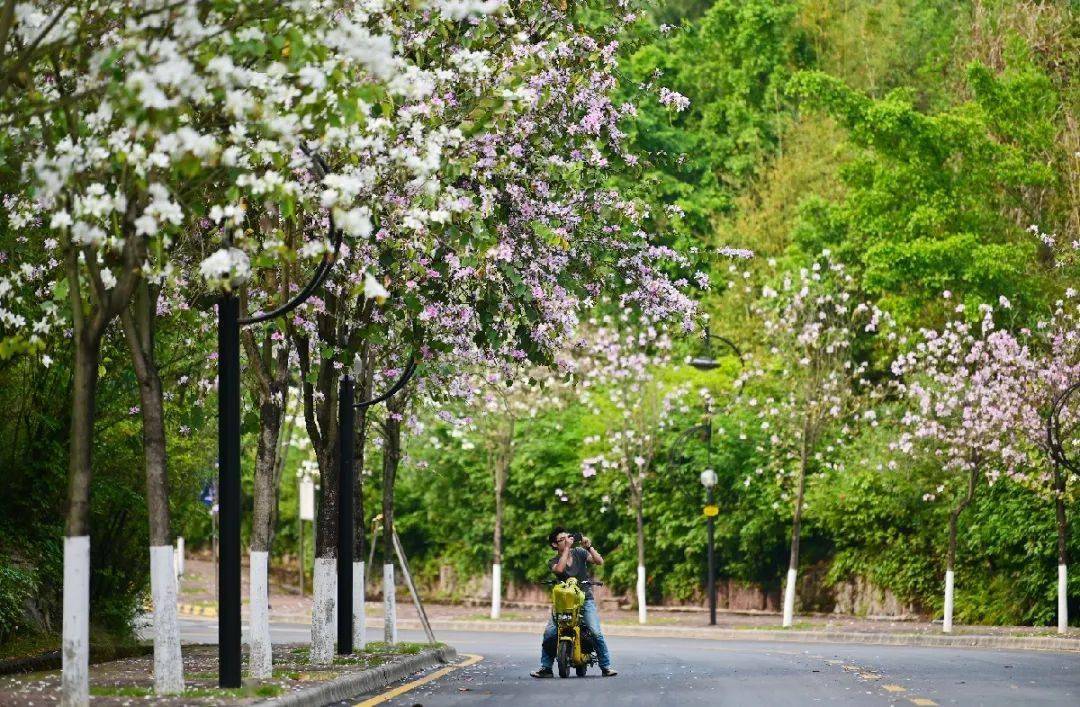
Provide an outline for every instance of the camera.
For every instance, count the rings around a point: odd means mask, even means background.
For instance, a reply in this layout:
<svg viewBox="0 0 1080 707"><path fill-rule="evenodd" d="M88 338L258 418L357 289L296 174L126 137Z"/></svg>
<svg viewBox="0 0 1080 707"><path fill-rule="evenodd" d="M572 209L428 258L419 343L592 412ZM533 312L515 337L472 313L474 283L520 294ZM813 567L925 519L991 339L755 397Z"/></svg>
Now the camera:
<svg viewBox="0 0 1080 707"><path fill-rule="evenodd" d="M582 533L578 532L574 532L570 534L573 539L575 543L580 543L582 540Z"/></svg>

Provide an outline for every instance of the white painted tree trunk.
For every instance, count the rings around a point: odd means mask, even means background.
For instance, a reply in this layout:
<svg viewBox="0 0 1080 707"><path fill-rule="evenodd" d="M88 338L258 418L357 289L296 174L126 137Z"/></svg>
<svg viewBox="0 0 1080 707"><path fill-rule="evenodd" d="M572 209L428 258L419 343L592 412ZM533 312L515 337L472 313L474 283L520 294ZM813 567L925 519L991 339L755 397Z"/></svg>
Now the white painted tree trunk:
<svg viewBox="0 0 1080 707"><path fill-rule="evenodd" d="M272 676L272 645L269 622L268 579L268 551L250 551L249 613L249 647L250 651L249 670L253 678L264 679Z"/></svg>
<svg viewBox="0 0 1080 707"><path fill-rule="evenodd" d="M352 568L353 580L353 622L352 626L354 650L359 651L364 649L366 645L366 611L365 562L353 562Z"/></svg>
<svg viewBox="0 0 1080 707"><path fill-rule="evenodd" d="M178 621L176 570L174 548L170 545L150 547L151 574L154 632L154 674L155 692L160 695L179 694L184 689L182 656Z"/></svg>
<svg viewBox="0 0 1080 707"><path fill-rule="evenodd" d="M640 624L646 624L647 620L646 593L646 569L644 565L637 566L637 582L636 589L638 608L638 619Z"/></svg>
<svg viewBox="0 0 1080 707"><path fill-rule="evenodd" d="M1058 632L1063 634L1068 632L1067 581L1067 565L1062 564L1058 566Z"/></svg>
<svg viewBox="0 0 1080 707"><path fill-rule="evenodd" d="M953 622L954 592L954 574L953 570L947 570L946 575L943 626L943 632L948 633L952 632Z"/></svg>
<svg viewBox="0 0 1080 707"><path fill-rule="evenodd" d="M396 607L394 565L389 563L383 566L384 624L384 641L389 644L395 644L397 640Z"/></svg>
<svg viewBox="0 0 1080 707"><path fill-rule="evenodd" d="M176 574L178 578L182 577L184 575L185 567L185 541L183 537L176 537L176 551L175 556Z"/></svg>
<svg viewBox="0 0 1080 707"><path fill-rule="evenodd" d="M496 620L500 618L501 608L501 564L495 562L492 566L492 580L491 619Z"/></svg>
<svg viewBox="0 0 1080 707"><path fill-rule="evenodd" d="M789 568L786 581L783 608L783 618L782 623L783 627L789 627L793 626L794 609L796 586L797 570L793 568Z"/></svg>
<svg viewBox="0 0 1080 707"><path fill-rule="evenodd" d="M84 707L89 704L88 675L88 652L90 548L89 535L64 538L64 561L62 652L62 707Z"/></svg>
<svg viewBox="0 0 1080 707"><path fill-rule="evenodd" d="M336 635L336 558L317 557L315 561L313 582L314 586L311 637L310 662L316 664L330 664L333 659Z"/></svg>

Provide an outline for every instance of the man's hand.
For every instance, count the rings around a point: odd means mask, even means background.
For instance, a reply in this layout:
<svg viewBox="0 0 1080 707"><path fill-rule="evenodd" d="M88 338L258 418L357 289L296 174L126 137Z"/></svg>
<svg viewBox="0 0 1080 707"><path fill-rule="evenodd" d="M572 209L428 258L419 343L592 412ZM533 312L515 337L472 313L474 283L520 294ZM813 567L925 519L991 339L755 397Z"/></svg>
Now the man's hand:
<svg viewBox="0 0 1080 707"><path fill-rule="evenodd" d="M587 537L583 536L581 540L581 546L587 550L591 548L591 540Z"/></svg>

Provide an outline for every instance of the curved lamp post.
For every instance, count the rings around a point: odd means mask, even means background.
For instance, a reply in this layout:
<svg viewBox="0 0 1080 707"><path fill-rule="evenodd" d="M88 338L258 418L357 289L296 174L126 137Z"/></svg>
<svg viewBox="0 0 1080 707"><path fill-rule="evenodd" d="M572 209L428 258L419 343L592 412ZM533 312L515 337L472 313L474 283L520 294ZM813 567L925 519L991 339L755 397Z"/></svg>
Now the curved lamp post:
<svg viewBox="0 0 1080 707"><path fill-rule="evenodd" d="M1047 445L1052 464L1056 496L1055 503L1059 527L1065 527L1065 510L1063 498L1066 488L1067 472L1080 474L1080 460L1072 449L1072 457L1065 447L1066 436L1063 430L1062 414L1071 402L1080 403L1080 380L1063 389L1052 401L1050 412L1047 418ZM1067 548L1059 534L1058 601L1058 633L1066 633L1068 629L1067 574ZM1072 434L1076 433L1077 414L1074 407Z"/></svg>
<svg viewBox="0 0 1080 707"><path fill-rule="evenodd" d="M218 579L219 686L223 688L242 687L241 653L241 460L240 329L242 325L257 324L287 314L302 304L325 282L340 249L342 234L329 216L328 236L333 244L333 250L326 253L307 284L296 296L271 311L245 317L240 316L239 298L234 291L223 293L218 304L218 421L220 557ZM328 173L325 161L301 144L301 149L311 159L316 176L321 179ZM226 231L226 247L231 247L231 239Z"/></svg>
<svg viewBox="0 0 1080 707"><path fill-rule="evenodd" d="M368 400L354 402L354 382L347 373L340 381L339 400L339 442L340 446L338 484L337 619L337 652L342 655L352 654L353 650L354 577L353 573L354 551L353 541L355 520L353 511L355 451L355 410L367 408L383 402L402 389L416 373L417 363L415 352L410 356L403 372L387 391ZM362 575L355 578L363 586L364 579Z"/></svg>
<svg viewBox="0 0 1080 707"><path fill-rule="evenodd" d="M715 489L719 477L712 468L711 460L713 436L712 414L709 410L704 423L687 429L677 439L673 453L682 448L683 438L694 432L704 432L706 444L706 469L700 473L700 481L706 490L706 506L704 510L707 520L707 590L709 601L710 625L716 625L717 606L715 580L715 521L717 510L715 503ZM701 353L690 361L690 365L699 370L708 371L716 368L721 364L712 354L713 340L731 349L737 356L740 366L744 365L742 352L730 339L710 332L707 326L704 331L704 344Z"/></svg>

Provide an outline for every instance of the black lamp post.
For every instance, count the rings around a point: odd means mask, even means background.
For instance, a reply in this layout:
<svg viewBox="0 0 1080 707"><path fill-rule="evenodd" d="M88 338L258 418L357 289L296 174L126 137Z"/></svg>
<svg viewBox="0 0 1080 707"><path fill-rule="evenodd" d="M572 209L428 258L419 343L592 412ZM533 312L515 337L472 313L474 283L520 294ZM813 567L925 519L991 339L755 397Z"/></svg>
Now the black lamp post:
<svg viewBox="0 0 1080 707"><path fill-rule="evenodd" d="M715 501L715 487L718 481L718 476L712 468L711 458L713 437L712 415L711 410L707 414L706 423L687 430L684 434L698 430L704 431L706 442L706 469L700 473L700 480L706 491L707 499L704 511L707 519L707 590L709 601L710 625L716 625L717 601L715 583L715 520L718 510ZM707 371L717 368L720 364L712 355L712 342L717 341L733 350L737 356L741 367L743 363L742 353L734 343L725 337L712 333L705 327L703 351L690 361L690 365L699 370Z"/></svg>
<svg viewBox="0 0 1080 707"><path fill-rule="evenodd" d="M218 433L219 473L218 486L220 547L218 577L219 667L219 686L223 688L242 687L241 657L242 651L241 624L241 442L240 353L240 326L264 322L288 313L303 303L323 284L331 269L340 247L342 234L334 225L332 214L329 218L328 234L334 250L326 253L309 282L293 299L268 312L249 317L240 317L239 297L232 290L223 294L218 303ZM301 146L305 153L312 159L314 172L320 180L329 171L322 158ZM231 240L226 232L225 247L231 247Z"/></svg>
<svg viewBox="0 0 1080 707"><path fill-rule="evenodd" d="M368 400L354 402L354 383L349 375L343 376L340 383L339 402L339 426L340 444L338 486L338 525L337 588L338 625L337 654L346 655L353 653L353 578L352 574L354 523L353 510L355 451L355 410L369 407L386 400L404 387L415 373L417 366L415 355L411 355L401 375L385 393Z"/></svg>

